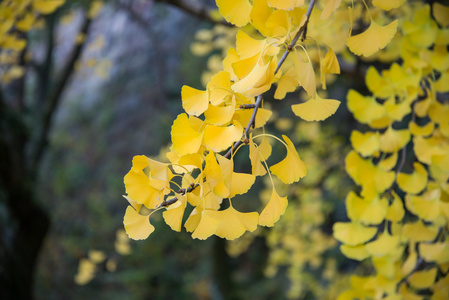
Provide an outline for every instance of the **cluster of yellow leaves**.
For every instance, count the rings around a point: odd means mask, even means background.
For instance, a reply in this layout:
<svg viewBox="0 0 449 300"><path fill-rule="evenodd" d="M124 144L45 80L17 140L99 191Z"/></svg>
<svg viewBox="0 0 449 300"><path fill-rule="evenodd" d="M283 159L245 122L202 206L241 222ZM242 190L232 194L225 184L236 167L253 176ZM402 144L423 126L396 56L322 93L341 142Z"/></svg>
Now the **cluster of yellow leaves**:
<svg viewBox="0 0 449 300"><path fill-rule="evenodd" d="M391 299L425 299L424 294L432 295L431 299L448 299L449 243L449 104L440 99L439 93L447 92L446 74L449 67L447 48L449 43L447 21L449 8L437 3L433 4L433 14L436 20L432 19L430 6L420 3L396 11L397 16L402 14L405 19L399 29L401 37L399 52L403 61L402 65L394 63L390 68L379 73L373 66L368 69L365 79L372 96L364 96L352 89L347 95L348 107L357 121L369 126L373 131L361 132L353 130L350 140L354 149L346 156L346 170L355 183L360 186L360 193L350 192L346 199L346 208L350 222L334 224L334 237L342 243L340 250L346 257L359 261L370 260L377 274L367 277L351 276L351 289L341 294L339 299L376 299L380 297ZM385 6L373 0L374 5L387 9L389 4ZM372 31L381 29L372 22ZM393 22L382 30L386 32ZM402 1L393 1L398 4Z"/></svg>
<svg viewBox="0 0 449 300"><path fill-rule="evenodd" d="M0 27L0 81L7 84L13 80L20 78L25 74L25 68L19 65L21 53L25 50L26 44L25 33L34 29L41 28L44 24L43 16L54 12L66 2L65 0L5 0L0 2L0 18L1 22ZM93 18L98 14L101 9L103 2L98 0L92 2L88 15L89 18ZM84 37L77 37L79 41L83 41Z"/></svg>
<svg viewBox="0 0 449 300"><path fill-rule="evenodd" d="M217 1L219 10L226 20L238 26L250 25L238 31L235 36L235 47L229 47L229 34L225 33L222 27L198 32L192 50L201 56L213 49L226 49L222 63L213 75L208 75L205 90L183 85L181 93L182 103L185 113L180 114L173 123L171 134L172 145L167 155L169 163L160 163L143 156L135 156L130 172L125 176L126 196L130 204L125 215L125 229L130 237L136 239L146 239L155 228L149 222L150 213L165 207L164 220L173 230L180 231L184 216L188 216L184 226L193 238L204 239L214 234L229 239L235 239L247 231L254 231L258 225L273 226L287 208L287 198L279 194L273 183L269 200L261 211L239 212L233 205L233 196L244 194L250 189L258 176L275 175L285 184L292 184L306 175L307 169L287 135L281 137L287 153L283 160L269 167L266 163L271 153L271 147L263 130L262 135L254 136L244 129L252 125L253 130L262 129L273 113L261 105L261 95L267 91L277 82L275 99L283 99L287 93L302 87L310 97L310 101L292 106L293 113L308 121L321 121L334 114L340 102L332 99L324 99L317 94L317 86L326 87L326 74L338 74L340 70L337 58L332 46L310 39L304 40L304 45L288 48L295 36L301 33L306 22L308 5L301 1L292 2L259 0L251 2L246 1ZM239 173L234 171L234 156L237 150L234 145L242 142L249 150L249 159L251 163L251 173ZM322 13L317 9L321 27L340 6L341 1L330 5L326 5ZM229 207L223 210L222 201L229 198ZM320 70L317 84L315 68ZM282 57L292 52L286 62ZM317 11L312 16L317 18Z"/></svg>
<svg viewBox="0 0 449 300"><path fill-rule="evenodd" d="M39 16L43 14L47 14L51 13L64 3L64 0L5 0L0 3L0 19L2 20L0 26L0 47L1 51L0 64L0 82L8 83L13 80L22 77L25 71L23 67L17 65L19 58L19 53L25 48L26 44L23 33L39 26Z"/></svg>

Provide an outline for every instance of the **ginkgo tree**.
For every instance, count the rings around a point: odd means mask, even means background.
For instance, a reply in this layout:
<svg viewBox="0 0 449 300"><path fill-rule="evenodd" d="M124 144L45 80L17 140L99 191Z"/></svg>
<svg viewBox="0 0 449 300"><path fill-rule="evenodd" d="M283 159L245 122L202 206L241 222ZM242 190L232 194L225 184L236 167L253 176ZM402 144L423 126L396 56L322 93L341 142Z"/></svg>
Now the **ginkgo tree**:
<svg viewBox="0 0 449 300"><path fill-rule="evenodd" d="M308 122L325 120L336 112L341 102L325 95L326 82L340 72L340 61L351 64L358 61L393 63L380 72L372 65L366 72L366 85L372 96L365 96L353 89L347 94L347 107L356 120L370 129L365 132L354 130L350 139L353 149L346 157L346 172L360 188L349 193L346 198L346 209L350 222L339 222L334 225L334 237L342 243L340 250L348 258L373 264L373 276L351 276L351 289L341 294L339 299L425 299L448 299L448 245L449 113L448 104L443 95L448 92L449 57L447 53L449 8L436 2L431 6L420 1L334 1L216 0L218 9L225 20L241 28L235 34L235 45L225 50L221 65L209 76L204 89L184 86L181 91L183 112L173 122L171 133L172 144L165 163L143 156L134 157L131 169L124 179L129 204L124 217L125 230L131 239L146 239L155 229L150 222L150 216L161 210L165 222L175 231L180 231L183 225L193 238L205 239L213 235L232 240L260 226L273 227L285 212L288 202L286 195L279 193L273 175L285 185L294 184L307 175L307 161L303 161L290 138L285 135L280 138L266 132L265 127L273 112L264 104L264 94L275 86L274 98L281 101L289 93L302 89L309 99L291 106L293 114ZM270 185L268 202L255 211L239 212L233 205L235 195L245 195L251 188L258 177L266 177ZM246 147L252 173L235 172L234 157ZM269 165L273 142L283 144L286 155L284 159ZM229 203L226 209L221 207L224 201ZM186 212L188 220L181 224Z"/></svg>

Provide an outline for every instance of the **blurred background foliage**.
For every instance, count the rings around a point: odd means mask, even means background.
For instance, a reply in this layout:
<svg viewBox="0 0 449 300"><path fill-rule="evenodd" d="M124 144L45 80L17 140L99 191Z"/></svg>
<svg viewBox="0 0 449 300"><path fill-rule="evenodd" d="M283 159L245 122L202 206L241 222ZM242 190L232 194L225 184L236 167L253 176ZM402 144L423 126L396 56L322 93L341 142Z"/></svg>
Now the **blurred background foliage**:
<svg viewBox="0 0 449 300"><path fill-rule="evenodd" d="M299 93L293 93L281 103L272 100L272 94L267 94L266 101L276 112L269 127L270 132L287 131L299 148L299 152L311 172L299 183L281 193L290 195L287 211L273 229L259 229L254 233L247 233L238 241L228 242L215 237L204 241L194 240L184 232L177 234L164 224L160 214L155 214L151 221L158 228L147 241L130 242L130 255L118 255L114 245L127 203L121 196L124 192L123 176L129 171L133 155L158 156L162 148L169 144L171 123L182 110L180 92L183 84L201 88L207 68L213 69L221 49L203 51L191 43L200 37L196 31L213 29L213 23L188 13L172 4L180 1L148 1L117 0L107 2L92 23L88 33L81 42L86 45L74 68L74 73L65 89L54 117L47 148L38 172L36 188L37 198L51 219L51 225L40 253L35 273L34 295L36 299L282 299L335 299L344 286L344 274L355 266L341 255L331 234L332 223L346 219L343 199L352 185L344 171L344 157L347 152L349 129L355 124L343 104L333 117L319 124L300 121L291 114L290 105L298 101ZM92 3L87 1L69 1L53 15L46 17L46 25L54 21L55 31L53 46L54 70L64 64L82 21L82 16ZM96 265L95 276L88 283L80 285L74 282L80 263L91 250L100 250L108 257ZM354 69L328 88L333 98L343 100L348 88L363 84L363 76L357 76L359 69ZM45 56L46 28L43 23L42 28L28 33L28 51L41 60ZM248 195L247 206L266 198L263 181ZM26 82L28 97L35 93L40 82L30 73ZM193 1L193 6L198 4L213 9L213 1ZM237 158L236 165L242 172L251 166ZM1 226L7 226L7 211L2 203L0 211L4 217ZM282 149L274 147L274 153L283 156ZM223 27L217 31L223 35L228 30ZM191 52L203 52L208 55L195 55Z"/></svg>

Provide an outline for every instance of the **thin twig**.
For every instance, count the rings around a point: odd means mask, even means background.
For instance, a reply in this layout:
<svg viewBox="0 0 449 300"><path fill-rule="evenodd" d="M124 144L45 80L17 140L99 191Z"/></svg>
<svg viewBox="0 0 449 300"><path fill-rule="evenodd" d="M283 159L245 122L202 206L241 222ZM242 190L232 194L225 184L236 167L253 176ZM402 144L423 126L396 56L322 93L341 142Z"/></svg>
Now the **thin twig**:
<svg viewBox="0 0 449 300"><path fill-rule="evenodd" d="M191 192L199 186L199 184L191 184L190 187L182 189L179 190L178 193L183 196L184 195ZM178 199L177 197L173 197L173 198L166 200L165 200L158 206L161 207L167 207L170 205L174 204Z"/></svg>

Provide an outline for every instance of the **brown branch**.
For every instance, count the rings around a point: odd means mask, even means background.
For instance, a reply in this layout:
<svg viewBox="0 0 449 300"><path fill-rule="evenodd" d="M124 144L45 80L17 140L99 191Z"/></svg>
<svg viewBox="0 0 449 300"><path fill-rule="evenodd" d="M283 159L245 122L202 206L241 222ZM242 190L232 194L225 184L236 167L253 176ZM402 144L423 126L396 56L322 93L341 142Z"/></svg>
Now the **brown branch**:
<svg viewBox="0 0 449 300"><path fill-rule="evenodd" d="M192 1L178 0L154 0L157 2L168 4L176 7L200 19L216 24L225 25L223 26L233 27L233 25L225 21L217 20L213 19L211 16L210 10L204 6L196 3Z"/></svg>
<svg viewBox="0 0 449 300"><path fill-rule="evenodd" d="M305 34L310 17L312 11L315 4L315 0L311 0L306 14L306 20L303 26L299 29L291 43L288 47L286 52L283 55L279 61L274 74L276 74L285 61L287 57L293 48L302 34L305 39ZM245 130L244 136L247 136L251 128L254 128L255 124L256 115L259 107L262 102L263 98L263 94L259 94L257 98L254 109L250 120ZM226 159L230 157L233 151L235 151L242 142L243 141L239 140L233 146L225 155Z"/></svg>
<svg viewBox="0 0 449 300"><path fill-rule="evenodd" d="M47 145L49 132L51 128L54 114L57 108L60 103L62 94L70 78L74 71L75 64L80 57L85 44L85 41L75 45L71 55L67 63L59 76L56 77L61 79L56 85L56 88L54 92L47 101L47 106L42 119L42 126L37 141L36 147L33 153L31 163L31 170L36 171ZM85 17L83 24L78 34L79 35L87 36L88 31L92 20L86 16Z"/></svg>
<svg viewBox="0 0 449 300"><path fill-rule="evenodd" d="M191 192L199 186L199 184L193 184L193 183L186 189L181 189L177 192L181 195L184 195ZM165 200L158 206L161 207L167 207L173 204L178 201L178 199L177 197L173 197L173 198Z"/></svg>

